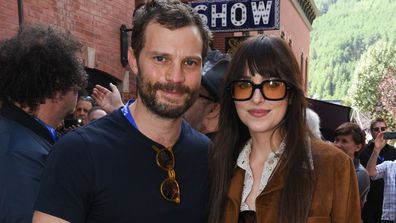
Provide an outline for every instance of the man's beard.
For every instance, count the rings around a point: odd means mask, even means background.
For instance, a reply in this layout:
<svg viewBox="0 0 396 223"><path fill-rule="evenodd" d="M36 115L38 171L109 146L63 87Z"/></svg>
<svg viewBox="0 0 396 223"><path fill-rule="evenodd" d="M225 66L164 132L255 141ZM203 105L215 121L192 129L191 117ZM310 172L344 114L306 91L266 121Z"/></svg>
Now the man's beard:
<svg viewBox="0 0 396 223"><path fill-rule="evenodd" d="M169 119L180 118L188 109L195 101L198 96L199 91L199 87L196 89L192 89L188 87L179 84L169 83L160 83L158 82L152 83L149 81L145 80L142 73L137 73L137 83L138 97L140 97L143 103L150 111L159 116L163 118ZM169 91L175 91L178 93L182 93L186 95L185 99L183 104L177 107L173 106L168 103L160 103L156 97L156 93L158 90Z"/></svg>

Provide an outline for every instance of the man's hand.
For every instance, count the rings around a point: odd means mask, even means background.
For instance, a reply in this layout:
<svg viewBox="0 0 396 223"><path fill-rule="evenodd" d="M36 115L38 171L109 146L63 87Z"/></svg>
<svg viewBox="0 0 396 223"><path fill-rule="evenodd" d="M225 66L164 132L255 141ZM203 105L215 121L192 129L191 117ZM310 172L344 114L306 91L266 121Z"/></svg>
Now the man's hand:
<svg viewBox="0 0 396 223"><path fill-rule="evenodd" d="M374 152L375 152L377 156L378 156L381 151L385 146L386 144L386 139L385 141L383 137L384 133L385 132L379 132L374 142L375 144L373 153Z"/></svg>
<svg viewBox="0 0 396 223"><path fill-rule="evenodd" d="M383 132L380 132L377 136L374 142L375 144L373 151L370 157L366 168L368 172L370 177L373 177L377 175L376 165L377 163L377 158L378 158L381 151L385 146L386 142L383 138Z"/></svg>
<svg viewBox="0 0 396 223"><path fill-rule="evenodd" d="M104 109L107 113L110 113L115 110L123 106L123 102L122 102L120 93L117 88L114 84L110 83L110 85L111 91L104 87L100 85L96 85L94 89L93 90L92 96L98 105Z"/></svg>

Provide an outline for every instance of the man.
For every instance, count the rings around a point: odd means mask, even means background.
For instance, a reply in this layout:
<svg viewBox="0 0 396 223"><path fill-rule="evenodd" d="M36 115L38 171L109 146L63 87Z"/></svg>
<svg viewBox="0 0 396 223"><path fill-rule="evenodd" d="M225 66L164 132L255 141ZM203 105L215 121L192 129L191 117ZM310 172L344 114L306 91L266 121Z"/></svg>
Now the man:
<svg viewBox="0 0 396 223"><path fill-rule="evenodd" d="M377 134L374 145L374 149L367 164L367 169L370 176L373 180L382 179L384 180L384 197L383 201L382 210L381 223L393 223L396 218L396 198L395 194L396 188L396 161L385 161L380 164L376 165L378 156L381 156L381 150L385 149L386 142L383 138L383 131Z"/></svg>
<svg viewBox="0 0 396 223"><path fill-rule="evenodd" d="M82 65L76 55L80 52L81 44L69 34L60 32L50 27L38 26L25 27L14 37L0 43L0 101L2 101L2 107L0 111L0 222L32 222L33 208L38 192L41 175L48 154L52 145L58 139L54 128L63 120L66 115L72 114L76 104L78 90L85 85L87 77Z"/></svg>
<svg viewBox="0 0 396 223"><path fill-rule="evenodd" d="M208 55L208 59L204 64L202 80L198 99L185 114L184 117L191 126L197 130L207 135L208 137L213 139L218 126L218 121L220 109L220 100L223 88L223 79L231 59L217 50L211 50Z"/></svg>
<svg viewBox="0 0 396 223"><path fill-rule="evenodd" d="M365 223L378 223L381 221L384 190L384 179L379 179L377 180L371 180L370 189L367 197L367 201L364 206L362 212L362 218ZM370 127L371 134L373 138L365 147L363 151L360 156L361 164L367 168L367 163L373 151L375 143L374 143L379 133L386 131L387 127L385 120L381 118L376 118L378 119L373 120ZM379 154L376 164L380 164L384 161L388 160L392 161L396 159L396 149L388 144L385 144L384 147Z"/></svg>
<svg viewBox="0 0 396 223"><path fill-rule="evenodd" d="M81 125L88 123L87 116L88 116L88 112L94 107L94 100L89 96L80 96L78 99L76 107L74 114L74 118L78 120Z"/></svg>
<svg viewBox="0 0 396 223"><path fill-rule="evenodd" d="M203 74L199 91L199 97L183 116L188 123L195 129L205 134L210 138L213 139L216 131L217 131L218 121L220 109L220 99L223 88L223 77L224 77L231 59L226 55L217 50L209 51L207 60L204 65L203 70ZM99 85L95 86L92 96L98 104L108 112L111 112L123 105L120 94L116 86L110 83L111 91Z"/></svg>
<svg viewBox="0 0 396 223"><path fill-rule="evenodd" d="M87 123L89 123L103 117L107 115L107 112L104 110L99 106L95 106L88 112L87 119Z"/></svg>
<svg viewBox="0 0 396 223"><path fill-rule="evenodd" d="M47 162L37 201L33 223L60 222L203 222L207 200L207 150L209 139L183 122L182 115L196 99L200 83L202 65L210 38L209 32L204 26L198 14L187 5L177 1L165 1L153 0L140 7L134 14L134 24L132 32L132 46L128 52L128 61L133 72L137 74L138 98L122 108L88 125L70 132L57 143Z"/></svg>

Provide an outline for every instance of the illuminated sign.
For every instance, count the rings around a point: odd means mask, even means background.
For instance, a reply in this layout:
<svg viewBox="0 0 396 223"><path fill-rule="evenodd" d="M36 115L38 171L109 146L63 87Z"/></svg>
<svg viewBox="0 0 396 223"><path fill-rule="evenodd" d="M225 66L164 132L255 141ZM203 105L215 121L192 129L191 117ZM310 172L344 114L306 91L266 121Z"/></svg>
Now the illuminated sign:
<svg viewBox="0 0 396 223"><path fill-rule="evenodd" d="M202 19L208 26L212 32L226 32L247 31L269 29L279 29L279 16L280 0L249 0L227 1L216 1L198 1L190 2L191 6L199 13Z"/></svg>

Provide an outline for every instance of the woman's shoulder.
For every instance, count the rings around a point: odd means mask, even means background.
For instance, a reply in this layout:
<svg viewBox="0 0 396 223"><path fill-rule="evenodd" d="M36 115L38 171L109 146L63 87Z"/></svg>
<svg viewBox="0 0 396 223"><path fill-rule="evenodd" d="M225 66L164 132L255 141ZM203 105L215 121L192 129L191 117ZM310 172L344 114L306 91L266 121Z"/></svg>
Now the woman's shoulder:
<svg viewBox="0 0 396 223"><path fill-rule="evenodd" d="M312 139L311 144L312 153L314 158L314 159L318 159L323 161L334 162L338 162L342 161L351 162L351 158L342 151L336 147L331 143L316 139Z"/></svg>

